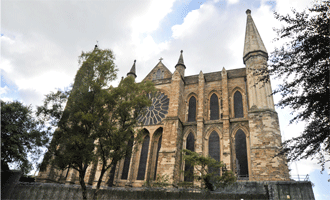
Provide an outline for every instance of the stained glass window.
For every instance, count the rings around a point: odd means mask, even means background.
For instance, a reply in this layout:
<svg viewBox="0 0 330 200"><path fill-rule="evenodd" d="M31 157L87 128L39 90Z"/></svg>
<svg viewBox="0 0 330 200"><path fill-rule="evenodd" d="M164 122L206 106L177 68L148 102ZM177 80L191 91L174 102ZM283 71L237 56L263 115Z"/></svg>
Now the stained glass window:
<svg viewBox="0 0 330 200"><path fill-rule="evenodd" d="M128 145L130 149L130 151L126 157L125 157L123 169L121 179L125 179L126 180L128 176L129 169L131 157L132 150L134 137L133 135L131 139L128 143Z"/></svg>
<svg viewBox="0 0 330 200"><path fill-rule="evenodd" d="M209 140L209 156L213 158L217 161L220 161L220 143L218 133L215 131L213 131L210 136L208 142ZM215 172L216 175L220 175L220 169L210 168L209 171L211 172Z"/></svg>
<svg viewBox="0 0 330 200"><path fill-rule="evenodd" d="M161 148L162 136L160 136L158 143L157 151L156 160L155 167L154 180L156 180L157 169L158 163L158 159L160 148Z"/></svg>
<svg viewBox="0 0 330 200"><path fill-rule="evenodd" d="M139 164L137 180L144 180L145 176L146 167L148 155L149 148L149 144L150 138L149 136L145 136L142 146L140 160Z"/></svg>
<svg viewBox="0 0 330 200"><path fill-rule="evenodd" d="M242 96L240 92L238 91L236 91L234 95L234 110L235 118L242 118L244 117L243 110Z"/></svg>
<svg viewBox="0 0 330 200"><path fill-rule="evenodd" d="M112 166L110 172L110 176L107 184L108 184L109 187L112 187L113 185L114 178L115 172L116 167L114 166Z"/></svg>
<svg viewBox="0 0 330 200"><path fill-rule="evenodd" d="M248 168L247 153L246 140L246 136L244 132L240 129L239 129L236 134L235 137L235 142L236 160L236 167L237 173L240 177L244 178L248 177Z"/></svg>
<svg viewBox="0 0 330 200"><path fill-rule="evenodd" d="M148 96L152 101L151 106L146 108L145 109L145 114L144 116L140 116L138 117L138 121L142 123L144 125L152 125L160 123L168 112L169 104L169 98L165 94L160 92L156 92L156 93L152 95L150 93Z"/></svg>
<svg viewBox="0 0 330 200"><path fill-rule="evenodd" d="M196 121L196 98L193 96L192 96L189 101L188 119L188 122L192 122Z"/></svg>
<svg viewBox="0 0 330 200"><path fill-rule="evenodd" d="M212 95L210 99L210 120L218 120L219 118L219 107L218 98L216 94L212 94Z"/></svg>
<svg viewBox="0 0 330 200"><path fill-rule="evenodd" d="M187 163L185 163L185 170L184 177L184 181L191 182L193 181L193 166ZM194 151L194 143L195 141L193 133L189 133L189 134L186 140L186 149L191 150L189 151Z"/></svg>

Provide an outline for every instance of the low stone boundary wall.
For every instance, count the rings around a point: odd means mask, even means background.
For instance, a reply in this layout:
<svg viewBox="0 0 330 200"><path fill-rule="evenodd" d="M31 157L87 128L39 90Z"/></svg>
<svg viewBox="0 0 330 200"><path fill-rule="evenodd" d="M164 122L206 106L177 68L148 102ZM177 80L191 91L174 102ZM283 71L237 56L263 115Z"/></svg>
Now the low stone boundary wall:
<svg viewBox="0 0 330 200"><path fill-rule="evenodd" d="M238 182L228 187L218 190L214 192L190 191L183 189L169 188L171 189L157 188L159 189L151 188L108 188L100 190L98 195L98 199L236 199L240 200L242 199L246 200L251 199L270 199L274 200L285 199L313 200L314 198L312 187L310 182L297 182L291 181L289 182ZM68 185L48 183L18 183L15 187L9 199L52 199L56 200L69 199L82 199L81 189L79 185ZM88 199L91 199L94 188L88 187Z"/></svg>

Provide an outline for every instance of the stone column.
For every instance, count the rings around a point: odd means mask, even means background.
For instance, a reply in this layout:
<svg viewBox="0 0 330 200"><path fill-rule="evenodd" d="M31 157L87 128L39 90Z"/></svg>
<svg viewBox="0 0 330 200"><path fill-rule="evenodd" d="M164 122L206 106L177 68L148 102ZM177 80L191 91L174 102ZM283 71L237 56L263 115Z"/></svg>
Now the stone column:
<svg viewBox="0 0 330 200"><path fill-rule="evenodd" d="M203 150L203 141L204 123L204 92L205 80L202 72L201 70L199 75L198 90L198 95L197 114L197 136L195 146L195 152L202 154Z"/></svg>
<svg viewBox="0 0 330 200"><path fill-rule="evenodd" d="M223 161L229 171L231 168L231 157L230 138L230 134L229 129L230 131L229 110L229 101L228 86L228 82L227 73L225 69L226 68L223 68L222 73L222 92L223 112L223 116L222 120L223 124L223 150L222 155L223 153Z"/></svg>

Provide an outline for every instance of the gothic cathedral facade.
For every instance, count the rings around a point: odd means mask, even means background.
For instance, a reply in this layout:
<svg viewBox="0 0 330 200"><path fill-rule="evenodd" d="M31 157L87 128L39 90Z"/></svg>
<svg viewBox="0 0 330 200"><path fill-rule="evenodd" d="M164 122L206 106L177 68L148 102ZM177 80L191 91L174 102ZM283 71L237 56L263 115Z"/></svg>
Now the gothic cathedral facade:
<svg viewBox="0 0 330 200"><path fill-rule="evenodd" d="M147 181L155 180L157 175L168 175L170 183L176 183L184 181L194 181L181 172L192 169L189 165L185 164L181 155L182 149L188 149L205 156L210 156L226 165L227 169L231 170L237 175L238 180L253 181L285 181L290 180L288 167L284 157L275 156L281 147L281 137L278 116L275 110L270 83L259 83L258 78L253 72L257 69L267 67L268 54L251 16L251 11L247 9L247 19L243 58L246 68L227 70L223 67L222 71L203 74L202 70L198 75L185 76L185 66L182 51L173 73L160 61L143 80L153 81L158 91L157 95L152 97L152 105L148 108L145 116L138 118L142 122L145 133L143 141L138 146L131 156L125 158L104 176L103 186L107 186L110 178L113 184L117 186L127 186L140 187ZM65 178L61 180L56 179L50 165L47 170L38 174L38 181L45 182L53 182L78 183L78 173L71 169L63 174ZM85 182L91 185L95 185L99 175L97 163L88 168ZM127 75L136 78L135 61L132 68Z"/></svg>

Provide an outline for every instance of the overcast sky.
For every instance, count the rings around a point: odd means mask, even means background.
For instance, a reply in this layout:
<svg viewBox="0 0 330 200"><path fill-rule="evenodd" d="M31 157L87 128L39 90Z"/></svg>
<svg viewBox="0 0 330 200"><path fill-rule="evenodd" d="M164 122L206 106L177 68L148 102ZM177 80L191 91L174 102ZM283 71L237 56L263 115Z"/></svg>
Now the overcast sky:
<svg viewBox="0 0 330 200"><path fill-rule="evenodd" d="M147 1L143 0L77 1L52 0L38 1L29 1L1 0L1 99L7 101L18 100L32 106L41 105L44 95L58 88L63 89L73 83L75 75L79 67L78 58L82 51L91 51L98 40L98 47L102 49L108 48L112 49L116 57L115 62L119 69L118 77L126 76L136 58L137 81L141 81L158 62L162 56L164 65L172 72L182 49L186 67L185 76L198 74L201 70L205 73L219 71L224 67L228 69L243 68L243 51L247 9L252 10L252 16L268 52L272 52L276 44L271 41L275 36L273 28L283 26L273 16L273 10L283 14L289 13L292 7L299 11L310 5L311 0L279 0L275 1L257 0L223 0L197 1L185 0ZM288 139L299 134L303 129L303 123L288 126L288 122L291 118L289 109L282 110L277 108L279 114L281 130L283 139ZM293 174L311 174L320 180L319 174L320 168L315 161L305 161L290 164ZM317 199L323 199L321 190L329 187L329 181L316 185L314 189ZM273 81L272 87L276 88L278 81ZM280 96L275 96L275 103L279 100ZM328 177L322 176L323 182Z"/></svg>

